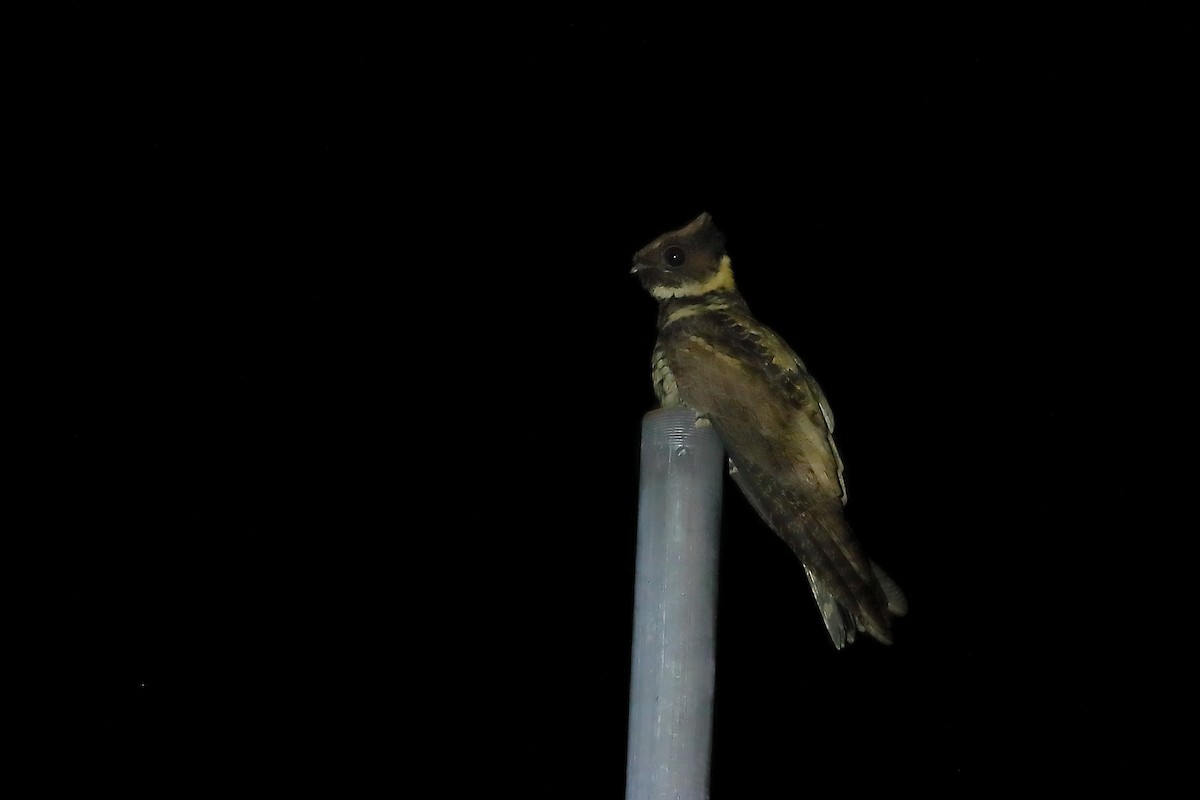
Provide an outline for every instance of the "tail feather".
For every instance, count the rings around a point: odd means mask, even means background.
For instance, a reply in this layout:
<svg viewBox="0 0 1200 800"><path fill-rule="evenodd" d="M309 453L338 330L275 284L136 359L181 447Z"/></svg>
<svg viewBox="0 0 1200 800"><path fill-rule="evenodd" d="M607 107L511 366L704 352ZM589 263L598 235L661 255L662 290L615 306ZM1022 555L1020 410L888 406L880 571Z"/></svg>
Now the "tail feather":
<svg viewBox="0 0 1200 800"><path fill-rule="evenodd" d="M906 597L894 580L875 563L871 561L871 569L883 590L887 599L887 610L892 616L903 617L908 613L908 603Z"/></svg>
<svg viewBox="0 0 1200 800"><path fill-rule="evenodd" d="M856 631L862 629L850 613L837 600L829 589L817 578L812 570L805 566L806 575L829 635L836 648L840 650L855 640Z"/></svg>
<svg viewBox="0 0 1200 800"><path fill-rule="evenodd" d="M883 644L891 644L891 617L906 614L907 602L896 583L865 556L843 516L840 503L815 504L797 492L757 470L741 466L730 472L751 503L772 529L789 544L801 562L832 642L839 650L853 642L857 632L864 632Z"/></svg>
<svg viewBox="0 0 1200 800"><path fill-rule="evenodd" d="M838 650L855 641L856 632L865 632L884 644L892 644L890 618L906 616L908 609L907 600L897 584L875 562L870 562L870 567L883 593L886 615L876 615L862 616L854 612L850 606L838 600L833 591L806 565L805 572L817 604L831 639ZM882 619L884 624L879 624L876 619Z"/></svg>

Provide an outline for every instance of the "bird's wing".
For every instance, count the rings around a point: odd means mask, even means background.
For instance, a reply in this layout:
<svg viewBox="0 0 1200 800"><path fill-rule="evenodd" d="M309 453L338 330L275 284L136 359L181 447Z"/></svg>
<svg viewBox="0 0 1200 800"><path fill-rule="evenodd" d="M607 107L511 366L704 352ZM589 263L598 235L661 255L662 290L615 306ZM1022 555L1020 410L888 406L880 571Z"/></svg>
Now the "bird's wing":
<svg viewBox="0 0 1200 800"><path fill-rule="evenodd" d="M812 495L844 500L843 465L832 438L833 415L819 386L787 344L769 329L735 324L719 328L697 328L666 343L666 353L682 402L708 415L727 440L726 447L743 451L743 460L751 460L781 476Z"/></svg>
<svg viewBox="0 0 1200 800"><path fill-rule="evenodd" d="M720 436L738 473L734 478L755 509L800 558L833 641L839 648L853 640L855 630L864 630L881 641L890 642L887 597L842 515L841 462L831 441L831 415L818 386L783 341L769 332L720 329L708 331L699 328L673 337L664 347L683 403L708 417Z"/></svg>

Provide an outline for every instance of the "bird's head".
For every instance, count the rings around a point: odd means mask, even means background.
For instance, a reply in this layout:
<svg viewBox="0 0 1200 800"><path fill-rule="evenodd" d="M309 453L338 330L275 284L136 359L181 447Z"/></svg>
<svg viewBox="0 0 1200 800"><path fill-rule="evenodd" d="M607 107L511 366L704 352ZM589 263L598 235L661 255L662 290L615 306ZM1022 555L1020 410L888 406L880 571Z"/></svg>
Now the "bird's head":
<svg viewBox="0 0 1200 800"><path fill-rule="evenodd" d="M636 275L648 292L660 300L679 297L694 297L716 292L733 292L735 288L729 257L726 252L724 236L714 225L708 212L702 214L680 229L662 235L636 253L633 260L632 273Z"/></svg>

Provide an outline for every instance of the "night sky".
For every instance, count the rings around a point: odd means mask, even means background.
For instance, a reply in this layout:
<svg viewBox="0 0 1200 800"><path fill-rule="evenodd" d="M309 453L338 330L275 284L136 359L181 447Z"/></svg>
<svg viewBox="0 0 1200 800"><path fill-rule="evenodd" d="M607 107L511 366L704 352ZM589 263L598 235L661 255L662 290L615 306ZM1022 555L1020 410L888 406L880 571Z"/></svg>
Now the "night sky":
<svg viewBox="0 0 1200 800"><path fill-rule="evenodd" d="M1184 176L1184 54L1159 27L1004 37L970 26L951 36L836 27L804 19L735 32L716 19L687 26L586 21L462 28L311 18L293 24L174 26L101 47L90 65L68 71L55 143L70 168L57 201L72 221L55 241L52 418L61 506L51 527L74 588L67 681L100 694L123 769L182 787L247 766L256 783L276 776L336 792L380 779L400 790L430 779L458 797L511 787L518 796L618 798L623 794L641 417L655 406L648 367L657 307L628 273L634 251L706 210L725 234L740 288L757 317L786 337L822 385L836 416L855 532L911 602L889 648L864 639L839 653L830 645L799 564L728 483L724 503L712 797L794 797L815 784L870 788L989 787L1008 780L1092 787L1168 774L1173 762L1163 720L1185 712L1192 609L1183 555L1192 522L1170 510L1180 473L1160 465L1187 449L1176 415L1187 369L1184 233L1194 232L1194 180Z"/></svg>

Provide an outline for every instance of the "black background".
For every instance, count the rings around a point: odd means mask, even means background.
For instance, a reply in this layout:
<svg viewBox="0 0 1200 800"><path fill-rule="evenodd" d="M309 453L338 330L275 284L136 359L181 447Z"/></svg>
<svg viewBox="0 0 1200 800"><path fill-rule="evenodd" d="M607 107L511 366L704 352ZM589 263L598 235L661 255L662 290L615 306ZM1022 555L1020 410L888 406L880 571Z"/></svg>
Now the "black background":
<svg viewBox="0 0 1200 800"><path fill-rule="evenodd" d="M519 796L618 797L623 793L640 419L655 406L648 372L656 306L627 273L633 251L706 209L726 235L741 289L757 315L791 342L829 395L847 468L850 519L870 552L903 586L912 606L890 649L865 640L840 653L830 647L798 563L727 487L721 570L713 797L784 797L813 786L924 788L1041 781L1092 787L1171 772L1171 727L1190 703L1191 600L1183 562L1190 521L1165 510L1177 493L1166 458L1186 451L1176 410L1186 372L1184 238L1195 225L1185 159L1188 55L1165 21L1048 24L1047 20L760 20L742 27L723 17L680 22L350 19L103 21L124 35L88 38L88 57L40 61L60 79L44 126L62 174L43 185L60 226L49 244L51 314L37 330L55 354L46 364L55 497L43 535L69 571L66 680L102 696L101 725L129 779L172 788L236 772L339 790L377 779L403 789L429 780L453 796L512 790Z"/></svg>

